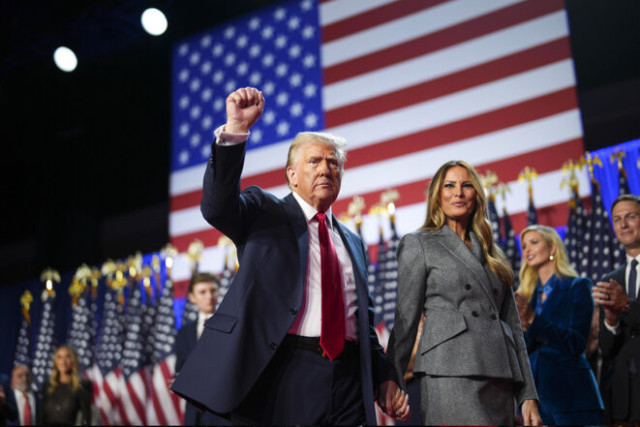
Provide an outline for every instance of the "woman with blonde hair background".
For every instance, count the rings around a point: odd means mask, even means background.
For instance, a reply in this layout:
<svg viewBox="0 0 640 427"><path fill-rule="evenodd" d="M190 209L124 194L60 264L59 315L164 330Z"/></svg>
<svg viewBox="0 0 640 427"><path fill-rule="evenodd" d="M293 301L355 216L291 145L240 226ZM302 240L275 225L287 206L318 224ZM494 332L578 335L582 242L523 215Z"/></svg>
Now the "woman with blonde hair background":
<svg viewBox="0 0 640 427"><path fill-rule="evenodd" d="M591 293L592 282L589 278L580 278L570 265L565 247L557 232L552 227L533 225L521 231L522 264L519 276L520 282L516 298L530 360L540 400L540 412L545 425L592 425L603 424L603 406L594 375L584 353L591 328L594 305Z"/></svg>
<svg viewBox="0 0 640 427"><path fill-rule="evenodd" d="M75 351L67 345L61 345L55 352L53 358L53 366L48 380L43 387L41 419L39 419L39 424L72 425L78 424L85 425L90 425L91 415L91 383L80 376L80 370L78 361Z"/></svg>
<svg viewBox="0 0 640 427"><path fill-rule="evenodd" d="M403 237L398 249L398 294L394 325L389 342L389 358L395 366L397 376L401 381L408 366L422 313L425 317L413 370L414 375L420 379L421 399L421 422L427 425L514 425L515 403L522 408L523 420L526 425L541 425L537 407L537 397L516 306L511 288L514 274L503 253L494 244L487 216L485 197L476 171L465 161L450 161L441 166L435 174L429 188L426 220L422 228Z"/></svg>

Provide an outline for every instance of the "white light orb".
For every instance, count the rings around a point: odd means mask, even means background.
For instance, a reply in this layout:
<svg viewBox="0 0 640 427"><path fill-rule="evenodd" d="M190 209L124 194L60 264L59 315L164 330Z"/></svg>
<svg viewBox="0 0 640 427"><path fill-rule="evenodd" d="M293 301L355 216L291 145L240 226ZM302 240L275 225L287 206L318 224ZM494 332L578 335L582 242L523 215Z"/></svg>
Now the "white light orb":
<svg viewBox="0 0 640 427"><path fill-rule="evenodd" d="M144 29L150 34L156 36L163 34L166 31L168 24L167 20L163 12L158 9L154 8L149 8L143 12L141 16L141 22Z"/></svg>
<svg viewBox="0 0 640 427"><path fill-rule="evenodd" d="M65 46L61 46L56 49L53 56L54 57L54 61L58 68L66 72L70 72L74 71L77 66L78 62L77 58L75 54L72 50Z"/></svg>

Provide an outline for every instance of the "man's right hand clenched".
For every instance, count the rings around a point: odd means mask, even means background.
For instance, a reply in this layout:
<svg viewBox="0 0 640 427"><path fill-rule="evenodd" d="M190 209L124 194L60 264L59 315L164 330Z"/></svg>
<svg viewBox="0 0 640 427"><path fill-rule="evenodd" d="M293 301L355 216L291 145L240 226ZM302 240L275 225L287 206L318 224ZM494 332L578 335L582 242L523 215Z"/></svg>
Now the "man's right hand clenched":
<svg viewBox="0 0 640 427"><path fill-rule="evenodd" d="M238 89L230 94L226 99L227 121L224 128L224 132L237 133L247 133L261 115L263 111L265 102L262 92L255 88L249 87Z"/></svg>

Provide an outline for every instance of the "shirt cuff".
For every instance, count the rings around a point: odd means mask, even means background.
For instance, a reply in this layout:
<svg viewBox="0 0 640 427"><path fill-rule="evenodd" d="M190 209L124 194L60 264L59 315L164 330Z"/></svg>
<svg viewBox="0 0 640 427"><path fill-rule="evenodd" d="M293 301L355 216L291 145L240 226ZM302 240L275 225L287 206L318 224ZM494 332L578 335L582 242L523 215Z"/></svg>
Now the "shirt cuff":
<svg viewBox="0 0 640 427"><path fill-rule="evenodd" d="M603 323L604 323L605 328L610 331L613 335L617 335L619 332L619 322L615 325L614 326L610 326L605 319Z"/></svg>
<svg viewBox="0 0 640 427"><path fill-rule="evenodd" d="M225 146L236 145L247 141L251 132L243 133L233 133L223 131L224 125L223 125L219 127L214 131L215 138L216 136L215 143L218 145Z"/></svg>

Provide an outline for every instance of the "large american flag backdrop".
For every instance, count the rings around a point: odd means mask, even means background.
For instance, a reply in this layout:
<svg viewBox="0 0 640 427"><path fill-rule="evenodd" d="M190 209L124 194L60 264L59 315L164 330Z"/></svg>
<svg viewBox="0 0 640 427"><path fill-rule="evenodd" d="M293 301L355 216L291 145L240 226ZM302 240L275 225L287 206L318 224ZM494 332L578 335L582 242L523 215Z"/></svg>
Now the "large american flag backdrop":
<svg viewBox="0 0 640 427"><path fill-rule="evenodd" d="M483 173L491 169L512 189L505 202L497 201L500 212L505 208L517 233L525 226L528 201L526 186L518 182L518 173L527 165L539 172L532 188L540 223L556 226L567 224L569 189L560 190L563 162L583 156L582 130L576 93L567 17L562 0L345 1L287 1L217 27L177 44L173 56L173 145L170 184L170 239L181 253L174 267L174 280L182 283L190 277L190 263L184 254L192 240L199 239L206 245L200 264L203 270L222 271L223 249L216 247L220 234L204 221L199 210L203 172L211 150L213 129L225 122L225 96L238 87L256 86L265 93L266 107L249 140L242 186L258 185L282 197L288 193L283 172L288 145L299 130L324 130L345 137L350 145L341 195L334 205L334 214L345 212L354 195L363 196L367 207L378 203L381 193L393 187L399 191L396 214L397 233L401 236L421 226L425 213L425 185L442 163L452 159L465 159ZM364 216L362 235L369 246L379 241L378 222ZM586 173L579 174L581 198L590 192Z"/></svg>

